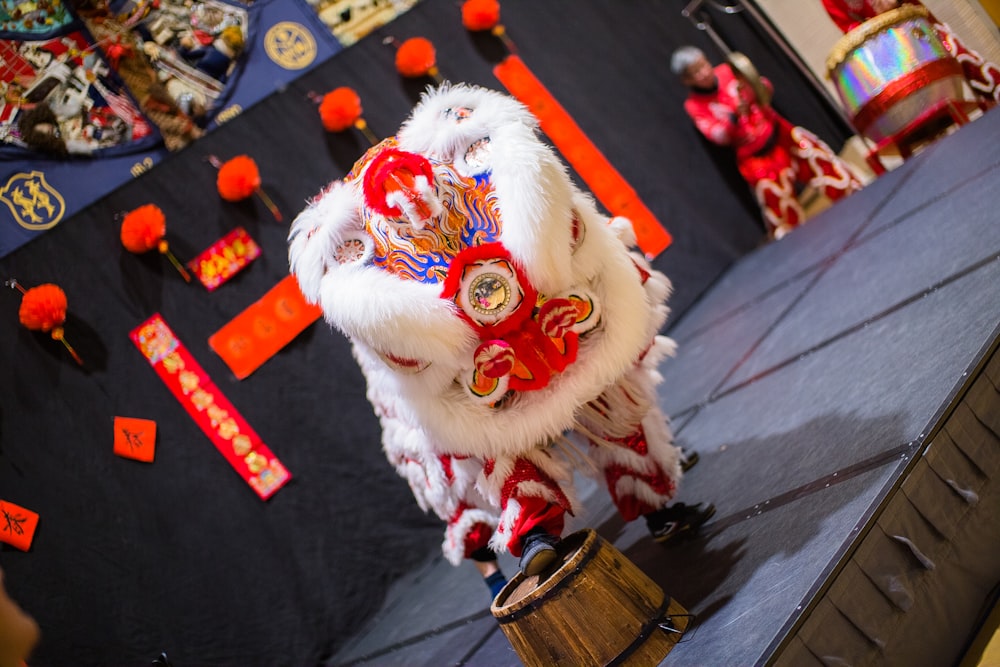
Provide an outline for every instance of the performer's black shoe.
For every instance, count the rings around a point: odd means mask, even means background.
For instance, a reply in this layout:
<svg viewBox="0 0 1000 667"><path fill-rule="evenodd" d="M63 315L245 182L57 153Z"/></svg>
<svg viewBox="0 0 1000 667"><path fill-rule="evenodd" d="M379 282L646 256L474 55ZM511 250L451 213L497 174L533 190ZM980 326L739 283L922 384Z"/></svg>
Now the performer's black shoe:
<svg viewBox="0 0 1000 667"><path fill-rule="evenodd" d="M557 559L558 555L556 547L560 539L542 531L529 533L523 540L522 553L519 563L520 570L526 576L542 575Z"/></svg>
<svg viewBox="0 0 1000 667"><path fill-rule="evenodd" d="M681 467L682 472L687 472L697 464L700 458L700 457L697 451L690 451L680 447Z"/></svg>
<svg viewBox="0 0 1000 667"><path fill-rule="evenodd" d="M654 541L662 543L686 535L691 535L697 532L698 528L715 514L715 505L709 504L703 507L701 502L694 505L687 505L683 503L676 503L645 515L647 524Z"/></svg>

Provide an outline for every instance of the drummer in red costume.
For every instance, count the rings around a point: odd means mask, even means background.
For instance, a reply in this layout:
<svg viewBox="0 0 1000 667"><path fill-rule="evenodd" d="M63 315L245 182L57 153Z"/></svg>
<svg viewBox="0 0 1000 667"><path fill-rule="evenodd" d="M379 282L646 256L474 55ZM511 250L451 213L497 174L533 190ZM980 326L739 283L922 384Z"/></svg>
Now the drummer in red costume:
<svg viewBox="0 0 1000 667"><path fill-rule="evenodd" d="M729 64L712 66L701 49L685 45L674 52L671 59L671 69L691 91L683 106L703 135L713 143L734 148L740 173L750 186L761 208L770 236L777 240L805 221L805 212L796 196L807 183L834 201L861 188L862 184L849 165L838 157L819 137L802 127L794 125L758 98L758 94L744 77L736 74ZM774 86L761 76L758 83L770 93Z"/></svg>
<svg viewBox="0 0 1000 667"><path fill-rule="evenodd" d="M934 27L949 54L956 58L962 66L963 72L974 93L990 107L1000 101L1000 67L993 63L985 60L980 54L964 45L946 24L929 14L928 19ZM896 8L903 4L925 6L917 0L821 0L827 13L836 25L846 34L864 22L878 15Z"/></svg>

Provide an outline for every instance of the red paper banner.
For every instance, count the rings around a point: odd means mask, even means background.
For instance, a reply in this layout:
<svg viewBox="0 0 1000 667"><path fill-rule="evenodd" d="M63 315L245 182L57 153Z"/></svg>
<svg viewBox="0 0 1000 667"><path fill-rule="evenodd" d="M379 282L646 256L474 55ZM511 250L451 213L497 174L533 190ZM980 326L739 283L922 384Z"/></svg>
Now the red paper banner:
<svg viewBox="0 0 1000 667"><path fill-rule="evenodd" d="M208 290L212 291L227 281L260 255L260 248L243 227L238 227L224 236L188 263L190 269Z"/></svg>
<svg viewBox="0 0 1000 667"><path fill-rule="evenodd" d="M166 324L158 313L130 332L130 337L166 385L226 459L262 499L266 500L290 479L291 475L225 397Z"/></svg>
<svg viewBox="0 0 1000 667"><path fill-rule="evenodd" d="M307 327L319 318L322 312L319 307L306 302L294 276L290 275L283 279L260 299L245 310L209 338L209 345L226 363L238 379L244 379L285 346Z"/></svg>
<svg viewBox="0 0 1000 667"><path fill-rule="evenodd" d="M519 57L510 55L494 68L494 74L513 96L526 105L539 121L540 127L597 198L613 216L626 217L632 222L639 246L650 260L667 248L672 241L672 237L640 199L638 195L596 147L570 116Z"/></svg>

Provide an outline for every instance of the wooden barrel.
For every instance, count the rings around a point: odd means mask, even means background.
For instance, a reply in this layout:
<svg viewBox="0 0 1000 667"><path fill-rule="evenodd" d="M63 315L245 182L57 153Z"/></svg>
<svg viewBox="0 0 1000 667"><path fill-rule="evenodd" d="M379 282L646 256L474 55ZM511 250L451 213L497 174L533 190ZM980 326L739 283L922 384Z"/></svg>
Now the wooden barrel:
<svg viewBox="0 0 1000 667"><path fill-rule="evenodd" d="M526 667L584 667L592 665L656 665L671 651L693 618L618 550L592 530L588 529L571 534L558 545L561 562L555 571L544 577L516 574L494 599L491 612Z"/></svg>

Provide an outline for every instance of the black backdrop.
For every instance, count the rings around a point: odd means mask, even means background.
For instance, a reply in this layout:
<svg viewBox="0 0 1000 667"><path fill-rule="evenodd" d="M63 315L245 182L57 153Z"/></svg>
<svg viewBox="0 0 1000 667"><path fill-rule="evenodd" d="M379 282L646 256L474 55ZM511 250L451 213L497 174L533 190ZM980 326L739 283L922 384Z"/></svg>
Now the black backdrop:
<svg viewBox="0 0 1000 667"><path fill-rule="evenodd" d="M61 225L0 261L0 274L30 286L52 281L65 288L70 303L66 334L86 362L79 368L60 345L17 324L18 293L0 293L0 448L0 498L39 512L40 525L31 551L0 550L9 591L41 624L43 635L33 665L144 665L165 649L176 665L307 665L327 659L378 607L392 580L436 552L441 536L437 518L423 515L381 454L376 423L345 340L319 322L248 378L238 382L207 345L207 338L287 275L285 244L288 221L327 182L342 175L368 144L359 133L325 134L309 96L346 84L360 92L368 123L379 137L394 133L426 83L400 80L384 37L426 36L435 44L443 77L500 88L490 71L496 44L463 31L458 0L424 0L413 10ZM675 282L674 319L732 263L763 240L759 216L727 157L704 144L680 108L683 91L667 70L668 55L681 43L695 43L714 53L712 44L681 15L682 2L623 0L511 2L503 4L503 21L524 59L675 237L673 245L655 261ZM128 338L129 330L159 311L230 401L290 470L294 480L263 503L229 466L163 385ZM214 293L186 283L160 256L132 256L119 245L117 215L148 202L165 211L171 248L184 261L239 224L264 248L259 260ZM837 145L847 136L838 116L743 16L719 16L715 24L777 84L776 107ZM276 223L257 198L230 204L217 197L209 154L225 159L246 152L260 164L265 188L286 216ZM115 415L157 420L157 460L145 465L112 454L112 422Z"/></svg>

